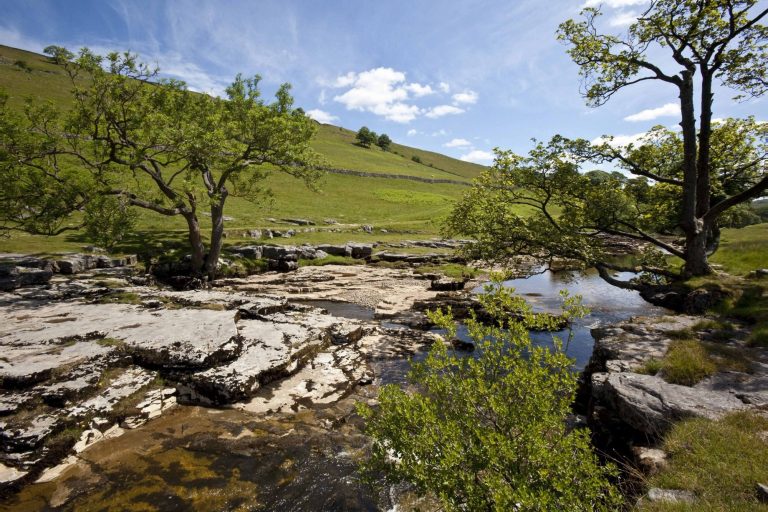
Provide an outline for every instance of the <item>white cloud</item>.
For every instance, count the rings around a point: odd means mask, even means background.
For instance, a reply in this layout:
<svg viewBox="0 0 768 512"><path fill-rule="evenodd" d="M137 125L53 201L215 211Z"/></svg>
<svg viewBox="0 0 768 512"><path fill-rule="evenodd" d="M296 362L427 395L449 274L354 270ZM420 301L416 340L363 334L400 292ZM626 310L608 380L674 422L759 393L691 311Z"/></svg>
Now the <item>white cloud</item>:
<svg viewBox="0 0 768 512"><path fill-rule="evenodd" d="M456 104L473 104L477 102L478 98L478 94L472 90L468 90L463 92L454 94L452 98Z"/></svg>
<svg viewBox="0 0 768 512"><path fill-rule="evenodd" d="M591 141L592 144L598 144L607 143L614 148L625 147L631 144L636 144L642 140L647 134L647 131L630 135L617 135L612 137L606 137L602 136L596 138Z"/></svg>
<svg viewBox="0 0 768 512"><path fill-rule="evenodd" d="M639 15L638 13L633 11L627 12L622 12L613 17L609 21L609 25L613 27L617 27L626 26L630 25L636 22Z"/></svg>
<svg viewBox="0 0 768 512"><path fill-rule="evenodd" d="M368 111L392 121L402 123L407 123L423 113L422 109L415 105L406 103L412 93L416 98L433 92L430 86L406 82L405 73L397 71L391 68L376 68L358 73L351 72L337 78L334 84L338 87L352 87L342 94L335 96L333 100L345 105L348 110Z"/></svg>
<svg viewBox="0 0 768 512"><path fill-rule="evenodd" d="M418 134L419 132L415 129L409 129L407 132L407 136L414 136Z"/></svg>
<svg viewBox="0 0 768 512"><path fill-rule="evenodd" d="M325 105L327 101L325 88L323 89L319 95L318 98L318 103L321 105Z"/></svg>
<svg viewBox="0 0 768 512"><path fill-rule="evenodd" d="M425 114L426 117L431 118L437 118L442 117L446 115L454 115L463 113L465 110L455 106L451 105L439 105L429 109Z"/></svg>
<svg viewBox="0 0 768 512"><path fill-rule="evenodd" d="M405 89L410 92L416 97L420 97L432 94L435 92L429 85L423 85L416 83L412 83L404 86Z"/></svg>
<svg viewBox="0 0 768 512"><path fill-rule="evenodd" d="M652 109L647 109L632 115L625 117L624 120L632 122L641 121L646 121L656 119L660 117L680 116L680 106L675 103L668 103L660 107Z"/></svg>
<svg viewBox="0 0 768 512"><path fill-rule="evenodd" d="M450 86L448 83L444 82L440 82L438 85L438 89L442 92L447 94L448 93L450 92Z"/></svg>
<svg viewBox="0 0 768 512"><path fill-rule="evenodd" d="M620 8L639 5L646 4L648 3L648 0L588 0L583 4L581 8L606 6L612 8Z"/></svg>
<svg viewBox="0 0 768 512"><path fill-rule="evenodd" d="M485 151L479 150L473 150L468 153L464 155L460 156L460 160L469 162L480 163L489 163L493 161L494 157L493 153Z"/></svg>
<svg viewBox="0 0 768 512"><path fill-rule="evenodd" d="M306 112L307 116L321 123L325 124L329 124L339 119L338 117L319 109L313 109Z"/></svg>
<svg viewBox="0 0 768 512"><path fill-rule="evenodd" d="M431 136L436 137L444 136L448 135L448 133L445 129L441 129L437 131L436 131L431 134Z"/></svg>
<svg viewBox="0 0 768 512"><path fill-rule="evenodd" d="M456 147L467 147L472 145L471 142L465 139L461 138L455 138L450 141L442 145L445 147L451 148Z"/></svg>

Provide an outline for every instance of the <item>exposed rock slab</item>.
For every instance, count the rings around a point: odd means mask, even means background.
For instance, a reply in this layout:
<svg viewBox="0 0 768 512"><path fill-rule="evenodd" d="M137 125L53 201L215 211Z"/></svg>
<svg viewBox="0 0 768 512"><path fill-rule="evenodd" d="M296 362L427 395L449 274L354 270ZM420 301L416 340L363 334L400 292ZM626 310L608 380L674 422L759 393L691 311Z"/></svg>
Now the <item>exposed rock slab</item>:
<svg viewBox="0 0 768 512"><path fill-rule="evenodd" d="M658 377L627 372L618 373L596 373L592 375L593 397L605 406L609 408L625 423L641 432L657 436L667 431L675 421L691 417L702 417L710 419L719 419L723 414L747 408L744 403L729 392L714 391L671 384Z"/></svg>

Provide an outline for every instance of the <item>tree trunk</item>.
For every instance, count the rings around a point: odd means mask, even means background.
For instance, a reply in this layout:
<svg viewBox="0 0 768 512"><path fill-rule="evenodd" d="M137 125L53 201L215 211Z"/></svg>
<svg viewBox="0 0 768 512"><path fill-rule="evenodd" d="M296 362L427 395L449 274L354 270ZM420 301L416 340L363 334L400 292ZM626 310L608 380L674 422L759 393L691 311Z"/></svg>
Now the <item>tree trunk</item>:
<svg viewBox="0 0 768 512"><path fill-rule="evenodd" d="M691 233L687 233L686 240L686 261L684 269L684 277L688 278L696 276L709 275L712 271L707 259L707 245L709 229L702 229L697 232Z"/></svg>
<svg viewBox="0 0 768 512"><path fill-rule="evenodd" d="M203 269L205 250L201 235L200 225L194 212L189 213L182 213L188 225L188 237L192 251L191 254L191 269L193 274L200 274Z"/></svg>
<svg viewBox="0 0 768 512"><path fill-rule="evenodd" d="M712 77L702 69L701 111L700 118L697 172L697 198L696 215L700 218L706 214L710 207L711 196L710 173L710 151L712 107L713 98L712 87Z"/></svg>
<svg viewBox="0 0 768 512"><path fill-rule="evenodd" d="M694 100L693 77L693 71L683 71L683 83L680 89L681 112L682 116L681 124L684 150L682 199L683 207L680 225L686 236L686 261L684 271L685 277L699 276L711 273L711 269L707 261L707 250L708 229L698 214L699 202L699 191L701 187L706 187L705 198L708 207L709 180L699 182L700 177L696 135ZM704 174L708 173L708 169L704 169ZM708 153L706 157L708 168Z"/></svg>
<svg viewBox="0 0 768 512"><path fill-rule="evenodd" d="M680 124L682 129L684 151L682 201L683 201L682 216L680 220L680 224L687 237L693 236L701 227L696 217L698 176L697 169L697 150L694 103L692 72L687 71L683 73L683 83L680 88L680 96L682 120Z"/></svg>
<svg viewBox="0 0 768 512"><path fill-rule="evenodd" d="M221 252L223 242L224 226L224 206L228 191L224 188L220 193L218 200L211 203L211 217L212 223L210 249L206 261L205 270L209 280L215 279L218 268L218 262Z"/></svg>

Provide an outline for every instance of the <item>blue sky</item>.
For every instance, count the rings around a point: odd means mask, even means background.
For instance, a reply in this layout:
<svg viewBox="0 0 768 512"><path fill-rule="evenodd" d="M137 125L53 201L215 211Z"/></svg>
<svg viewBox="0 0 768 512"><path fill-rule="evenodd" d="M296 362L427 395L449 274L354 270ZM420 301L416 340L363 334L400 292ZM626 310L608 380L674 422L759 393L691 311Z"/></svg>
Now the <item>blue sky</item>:
<svg viewBox="0 0 768 512"><path fill-rule="evenodd" d="M356 130L362 125L390 135L395 141L486 164L495 146L526 153L531 138L546 139L555 134L592 139L604 134L632 138L656 124L673 125L678 122L675 90L668 85L647 83L626 90L598 109L587 107L581 95L578 68L570 61L564 45L555 39L558 23L577 15L585 4L597 5L597 0L526 0L460 1L456 0L316 1L220 1L100 0L90 1L0 0L0 43L39 52L50 43L74 49L87 46L101 53L111 50L132 50L149 62L157 63L166 75L184 79L192 89L220 94L237 73L262 75L264 92L271 95L281 82L291 82L296 103L319 120ZM604 29L621 32L640 13L647 0L603 0ZM716 91L714 117L754 115L761 119L768 119L768 105L765 99L734 103L728 90Z"/></svg>

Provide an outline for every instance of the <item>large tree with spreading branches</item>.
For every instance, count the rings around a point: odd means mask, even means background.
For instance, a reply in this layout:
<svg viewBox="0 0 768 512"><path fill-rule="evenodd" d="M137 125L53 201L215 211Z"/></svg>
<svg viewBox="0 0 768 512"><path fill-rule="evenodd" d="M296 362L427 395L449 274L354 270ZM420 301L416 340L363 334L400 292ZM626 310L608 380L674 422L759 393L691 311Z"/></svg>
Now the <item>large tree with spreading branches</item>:
<svg viewBox="0 0 768 512"><path fill-rule="evenodd" d="M695 276L712 272L707 260L707 246L720 215L733 206L761 195L768 187L763 159L751 162L752 167L760 168L759 178L736 193L713 200L712 163L712 126L715 85L719 83L736 91L742 96L761 96L768 86L768 27L760 23L768 13L756 0L654 0L623 37L602 33L599 28L600 11L591 7L582 11L582 21L569 20L560 25L558 37L568 44L570 57L580 66L585 86L584 94L590 105L601 106L618 92L641 82L655 82L671 88L678 94L681 112L682 158L678 159L680 176L663 176L646 166L625 156L623 161L633 173L677 188L680 200L679 226L685 234L684 258L686 275ZM670 59L658 58L663 51Z"/></svg>
<svg viewBox="0 0 768 512"><path fill-rule="evenodd" d="M260 196L260 182L269 172L282 171L311 183L317 178L317 154L308 146L315 129L311 120L299 109L293 109L289 84L280 87L273 103L265 103L259 95L259 77L245 78L238 75L223 98L192 92L180 81L158 79L158 70L139 62L134 54L112 53L103 58L84 48L76 57L61 62L73 87L73 102L70 110L62 112L50 105L29 99L23 114L8 109L4 96L0 96L0 171L7 186L1 192L0 221L3 227L48 235L82 227L69 221L73 214L85 212L89 204L111 197L116 205L143 208L164 216L181 216L187 223L193 273L215 276L224 234L224 209L228 196L236 194L254 200ZM204 241L199 216L203 210L212 218L208 247ZM79 215L86 220L94 215Z"/></svg>

